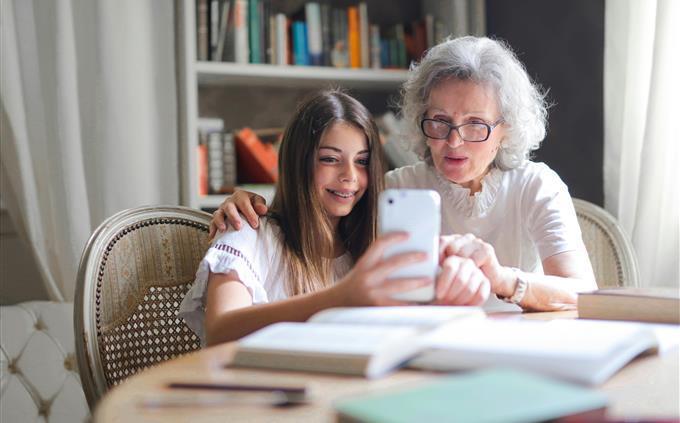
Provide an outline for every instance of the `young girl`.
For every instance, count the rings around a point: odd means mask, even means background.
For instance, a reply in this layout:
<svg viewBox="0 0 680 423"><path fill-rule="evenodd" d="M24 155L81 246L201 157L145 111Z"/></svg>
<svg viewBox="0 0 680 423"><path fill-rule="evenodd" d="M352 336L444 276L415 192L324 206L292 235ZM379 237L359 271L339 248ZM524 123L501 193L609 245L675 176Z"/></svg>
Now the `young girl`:
<svg viewBox="0 0 680 423"><path fill-rule="evenodd" d="M279 179L274 200L267 216L262 219L256 230L246 225L240 231L228 230L215 240L199 266L194 284L181 303L180 314L205 345L235 340L267 325L281 321L303 321L322 309L339 306L396 305L401 303L389 298L392 294L417 288L429 282L425 278L388 279L389 274L400 267L426 259L423 253L402 254L386 259L382 258L385 247L407 239L404 233L393 233L376 239L377 197L383 186L384 170L377 130L369 112L356 100L341 91L323 91L303 102L293 116L284 133L279 156ZM488 295L488 284L479 270L452 257L445 276L450 282L458 275L479 279L479 297Z"/></svg>

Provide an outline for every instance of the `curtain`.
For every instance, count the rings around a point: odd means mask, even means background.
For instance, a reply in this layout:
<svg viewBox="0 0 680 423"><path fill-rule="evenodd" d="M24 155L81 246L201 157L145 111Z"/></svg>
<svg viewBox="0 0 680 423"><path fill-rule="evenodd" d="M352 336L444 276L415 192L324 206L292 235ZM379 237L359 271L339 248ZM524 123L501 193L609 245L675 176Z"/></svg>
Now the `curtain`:
<svg viewBox="0 0 680 423"><path fill-rule="evenodd" d="M20 234L29 244L51 299L58 301L73 301L78 261L90 233L107 217L123 209L150 204L177 204L179 192L173 2L162 0L54 0L1 0L0 37L1 49L0 122L1 132L0 179L2 200Z"/></svg>
<svg viewBox="0 0 680 423"><path fill-rule="evenodd" d="M680 2L676 0L607 0L605 10L604 113L605 117L604 174L605 208L618 218L631 239L638 258L642 285L678 287L680 278L679 259L680 226L678 175L680 138L676 125L680 117L680 49L678 45L680 38Z"/></svg>

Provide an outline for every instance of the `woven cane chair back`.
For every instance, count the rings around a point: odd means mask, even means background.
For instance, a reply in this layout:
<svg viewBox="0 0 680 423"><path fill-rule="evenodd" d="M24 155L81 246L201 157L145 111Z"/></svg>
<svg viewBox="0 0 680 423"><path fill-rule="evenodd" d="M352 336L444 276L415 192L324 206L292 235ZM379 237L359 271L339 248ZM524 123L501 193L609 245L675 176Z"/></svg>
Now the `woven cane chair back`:
<svg viewBox="0 0 680 423"><path fill-rule="evenodd" d="M631 287L639 287L639 271L636 256L632 245L616 219L604 209L592 203L579 199L573 199L575 209L582 232L582 236L592 264L596 279L599 288L624 286Z"/></svg>
<svg viewBox="0 0 680 423"><path fill-rule="evenodd" d="M76 294L74 319L77 359L84 390L91 409L108 389L145 368L199 348L199 340L177 315L180 303L193 282L196 269L208 246L209 214L187 208L158 206L137 208L123 211L109 218L93 233L84 250L79 269Z"/></svg>

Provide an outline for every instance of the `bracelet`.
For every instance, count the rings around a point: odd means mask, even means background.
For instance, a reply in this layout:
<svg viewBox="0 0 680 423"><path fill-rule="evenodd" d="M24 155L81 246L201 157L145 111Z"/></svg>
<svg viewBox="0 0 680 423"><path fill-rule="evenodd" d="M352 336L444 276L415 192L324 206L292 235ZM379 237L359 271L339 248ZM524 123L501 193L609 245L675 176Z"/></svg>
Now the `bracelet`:
<svg viewBox="0 0 680 423"><path fill-rule="evenodd" d="M511 268L513 271L517 280L517 284L513 293L510 297L503 298L504 301L518 305L520 304L524 297L527 291L528 287L528 281L525 277L521 270L516 268Z"/></svg>

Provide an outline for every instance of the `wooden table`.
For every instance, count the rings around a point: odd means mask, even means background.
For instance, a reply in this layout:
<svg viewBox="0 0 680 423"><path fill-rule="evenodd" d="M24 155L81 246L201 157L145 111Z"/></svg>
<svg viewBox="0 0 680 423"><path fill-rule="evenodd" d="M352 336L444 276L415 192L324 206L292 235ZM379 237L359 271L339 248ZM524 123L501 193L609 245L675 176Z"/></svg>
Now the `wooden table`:
<svg viewBox="0 0 680 423"><path fill-rule="evenodd" d="M401 370L387 377L373 381L355 377L321 374L248 369L224 368L230 361L234 351L234 344L225 344L202 350L162 364L134 376L106 394L95 410L95 422L108 422L158 421L166 423L185 421L197 422L216 421L265 421L328 422L334 420L333 402L340 398L384 390L389 387L404 386L437 378L437 374L412 370ZM661 356L640 357L622 369L598 389L610 398L608 417L613 419L632 418L678 418L680 411L679 373L680 351L676 349ZM144 404L147 399L180 394L186 399L186 391L170 390L165 385L176 381L278 385L307 385L312 399L308 404L279 408L264 404L252 404L253 393L243 401L226 404L193 406L153 407ZM522 314L525 319L575 318L575 312ZM201 392L194 392L189 395L210 396Z"/></svg>

